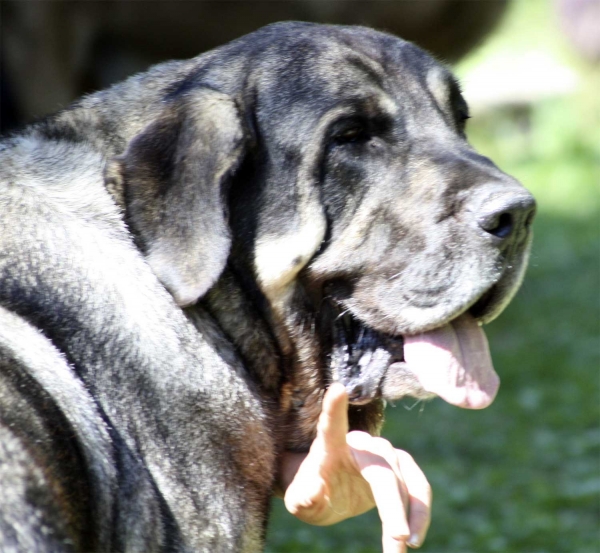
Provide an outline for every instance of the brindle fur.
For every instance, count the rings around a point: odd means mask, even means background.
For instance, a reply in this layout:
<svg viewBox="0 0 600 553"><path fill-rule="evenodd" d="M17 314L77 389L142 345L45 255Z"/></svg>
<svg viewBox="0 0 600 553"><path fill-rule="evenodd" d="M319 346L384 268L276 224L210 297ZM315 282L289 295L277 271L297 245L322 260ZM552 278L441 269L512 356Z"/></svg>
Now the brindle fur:
<svg viewBox="0 0 600 553"><path fill-rule="evenodd" d="M415 45L365 28L288 23L270 26L192 60L159 65L112 88L87 97L58 114L4 140L0 148L0 379L0 481L0 541L3 550L77 551L258 551L262 546L277 457L283 448L305 451L313 438L323 390L336 375L328 369L330 338L321 307L331 299L369 327L392 336L435 328L470 308L484 322L499 314L521 281L528 249L533 201L521 186L471 149L464 137L465 104L450 73ZM358 375L372 395L350 408L351 427L379 432L384 399L424 393L402 372ZM512 236L503 238L494 219L511 204Z"/></svg>

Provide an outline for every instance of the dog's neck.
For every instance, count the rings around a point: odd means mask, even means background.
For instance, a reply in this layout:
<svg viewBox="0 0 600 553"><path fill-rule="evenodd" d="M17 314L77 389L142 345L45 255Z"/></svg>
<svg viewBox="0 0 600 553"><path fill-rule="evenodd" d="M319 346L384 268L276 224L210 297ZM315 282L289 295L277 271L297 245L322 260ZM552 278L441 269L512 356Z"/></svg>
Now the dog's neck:
<svg viewBox="0 0 600 553"><path fill-rule="evenodd" d="M290 312L286 315L271 313L269 308L262 309L255 294L241 283L234 270L229 267L195 309L206 309L215 319L223 332L234 344L254 382L258 383L263 397L273 401L273 415L279 419L282 430L281 442L289 450L306 451L314 437L325 385L320 367L319 352L314 346L314 334L312 341L304 332L312 324L307 320L300 320Z"/></svg>
<svg viewBox="0 0 600 553"><path fill-rule="evenodd" d="M259 385L263 393L274 398L278 398L282 382L282 374L280 368L282 357L272 334L267 324L230 269L227 267L217 282L200 302L198 308L206 309L217 321L222 330L235 345L244 362L245 367Z"/></svg>

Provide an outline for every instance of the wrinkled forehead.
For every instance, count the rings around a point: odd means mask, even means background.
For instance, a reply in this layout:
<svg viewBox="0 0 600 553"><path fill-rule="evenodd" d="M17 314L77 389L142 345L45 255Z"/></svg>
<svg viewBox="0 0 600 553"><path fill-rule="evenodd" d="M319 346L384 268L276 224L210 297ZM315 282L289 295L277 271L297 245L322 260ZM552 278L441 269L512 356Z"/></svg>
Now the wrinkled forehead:
<svg viewBox="0 0 600 553"><path fill-rule="evenodd" d="M299 124L313 122L332 110L343 111L345 105L349 109L360 108L366 115L384 112L392 116L401 112L420 112L423 103L442 103L459 89L449 70L415 45L392 36L360 28L328 28L328 33L297 37L293 40L272 43L264 52L255 69L257 94L262 112L272 118L274 123L282 119L295 118Z"/></svg>

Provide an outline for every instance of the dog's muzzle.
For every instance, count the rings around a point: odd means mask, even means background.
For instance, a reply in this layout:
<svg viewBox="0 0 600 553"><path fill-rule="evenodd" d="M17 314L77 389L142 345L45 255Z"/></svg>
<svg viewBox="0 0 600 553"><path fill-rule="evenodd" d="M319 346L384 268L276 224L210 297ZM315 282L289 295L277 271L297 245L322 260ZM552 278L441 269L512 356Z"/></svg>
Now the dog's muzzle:
<svg viewBox="0 0 600 553"><path fill-rule="evenodd" d="M391 336L367 327L346 311L340 311L334 301L328 300L329 306L332 341L329 357L329 365L333 381L340 381L346 388L351 403L355 405L365 404L377 398L392 400L407 396L423 399L438 396L452 404L464 408L479 409L487 407L494 399L499 386L499 379L493 367L486 337L477 320L470 313L465 313L439 328L411 336Z"/></svg>

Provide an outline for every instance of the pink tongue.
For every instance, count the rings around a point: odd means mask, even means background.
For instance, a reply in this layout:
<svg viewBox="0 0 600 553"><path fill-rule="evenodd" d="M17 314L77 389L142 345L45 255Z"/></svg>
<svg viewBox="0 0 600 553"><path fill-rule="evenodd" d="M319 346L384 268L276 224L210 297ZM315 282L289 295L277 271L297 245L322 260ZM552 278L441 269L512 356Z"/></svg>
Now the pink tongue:
<svg viewBox="0 0 600 553"><path fill-rule="evenodd" d="M491 404L499 388L499 378L493 367L485 334L474 318L466 313L445 326L419 335L404 337L404 357L409 369L414 373L425 390L437 395L453 405L473 409L482 409Z"/></svg>

